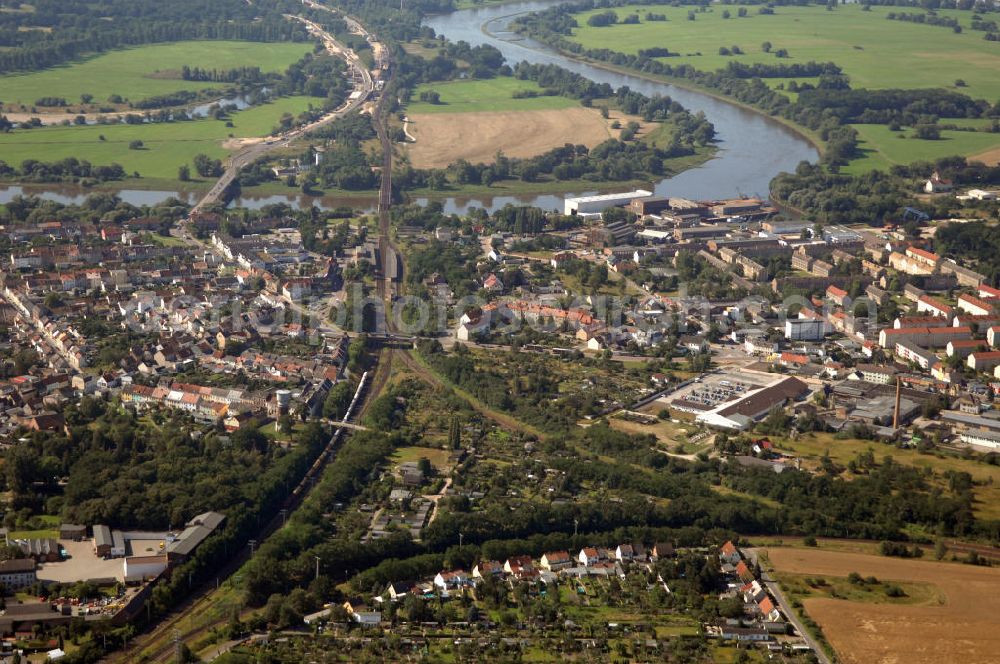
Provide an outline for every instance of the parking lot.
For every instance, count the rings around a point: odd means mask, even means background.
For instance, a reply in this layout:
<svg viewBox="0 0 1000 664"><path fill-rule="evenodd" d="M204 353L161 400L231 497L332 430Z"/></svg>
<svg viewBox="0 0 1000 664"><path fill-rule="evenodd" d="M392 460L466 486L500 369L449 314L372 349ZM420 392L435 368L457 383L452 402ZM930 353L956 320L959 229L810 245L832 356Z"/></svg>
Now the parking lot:
<svg viewBox="0 0 1000 664"><path fill-rule="evenodd" d="M114 578L121 580L123 576L123 558L105 560L95 555L92 540L88 539L79 542L71 540L59 540L59 544L64 548L68 557L61 562L45 563L40 566L37 573L39 580L66 583L70 583L84 580Z"/></svg>

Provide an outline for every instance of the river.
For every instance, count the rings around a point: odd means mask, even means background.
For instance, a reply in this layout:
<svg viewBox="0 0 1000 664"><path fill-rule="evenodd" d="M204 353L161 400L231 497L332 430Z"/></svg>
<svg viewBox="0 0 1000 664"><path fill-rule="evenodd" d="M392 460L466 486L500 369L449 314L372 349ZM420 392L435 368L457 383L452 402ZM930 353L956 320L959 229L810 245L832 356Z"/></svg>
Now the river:
<svg viewBox="0 0 1000 664"><path fill-rule="evenodd" d="M424 23L452 41L464 40L472 45L488 44L498 48L511 65L524 61L539 64L554 64L616 89L624 85L649 96L657 94L669 96L692 112L703 111L716 128L719 149L715 157L702 165L658 182L655 187L655 194L704 199L711 199L754 194L767 197L771 179L780 172L791 171L802 161L817 161L818 153L814 146L790 128L762 115L703 93L611 71L567 58L544 45L508 31L509 23L518 15L547 8L562 0L534 0L464 10L428 18ZM547 203L539 207L552 208L552 202L561 202L561 197L544 197Z"/></svg>
<svg viewBox="0 0 1000 664"><path fill-rule="evenodd" d="M808 141L786 126L762 115L703 93L608 70L572 60L533 40L526 39L509 31L509 22L518 15L543 9L562 0L533 0L463 10L427 18L423 23L453 41L463 40L473 45L489 44L500 50L511 65L521 61L557 65L614 88L625 86L651 96L655 94L668 95L693 112L703 111L716 128L719 149L713 158L701 165L655 183L655 194L700 199L713 199L745 195L768 196L770 180L779 172L793 171L800 161L816 161L819 153ZM442 199L445 212L461 214L475 207L484 207L492 211L506 204L533 205L546 209L562 209L563 195L527 195ZM333 197L313 198L291 191L287 194L254 197L246 194L231 204L254 208L273 203L285 203L298 207L315 206L326 209L347 205L370 211L375 203L375 196L370 200ZM88 190L67 186L9 187L0 186L0 204L21 193L30 193L68 204L82 202ZM172 196L193 203L195 198L188 192L125 189L117 193L126 201L135 205L153 205ZM417 198L416 203L427 204L428 198ZM579 191L576 195L591 194L595 191Z"/></svg>

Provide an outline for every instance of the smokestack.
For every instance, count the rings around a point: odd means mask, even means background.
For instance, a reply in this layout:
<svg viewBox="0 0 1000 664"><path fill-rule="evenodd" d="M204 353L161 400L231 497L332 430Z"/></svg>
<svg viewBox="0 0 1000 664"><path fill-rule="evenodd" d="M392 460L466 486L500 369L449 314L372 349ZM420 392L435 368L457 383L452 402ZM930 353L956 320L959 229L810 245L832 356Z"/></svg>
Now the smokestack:
<svg viewBox="0 0 1000 664"><path fill-rule="evenodd" d="M896 388L895 403L893 423L893 428L898 430L899 424L899 420L901 396L901 381L899 377L896 378Z"/></svg>

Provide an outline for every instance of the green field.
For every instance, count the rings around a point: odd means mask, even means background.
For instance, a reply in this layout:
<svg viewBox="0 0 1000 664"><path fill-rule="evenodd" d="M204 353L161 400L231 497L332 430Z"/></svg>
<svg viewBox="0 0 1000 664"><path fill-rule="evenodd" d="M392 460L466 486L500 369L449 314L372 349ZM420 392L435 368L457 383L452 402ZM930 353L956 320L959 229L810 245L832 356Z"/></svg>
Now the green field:
<svg viewBox="0 0 1000 664"><path fill-rule="evenodd" d="M673 65L688 64L705 71L717 70L731 61L792 64L811 61L836 63L849 75L853 88L951 88L959 77L969 85L962 91L973 97L996 100L1000 95L1000 42L984 41L982 32L969 29L972 12L940 10L938 15L956 17L965 28L960 35L947 28L885 19L887 12L920 13L918 8L873 6L867 13L857 5L840 5L832 12L821 6L775 6L773 15L758 15L756 6L748 6L748 17L738 18L738 6L713 6L705 13L697 13L694 22L686 19L691 8L664 5L627 7L614 10L621 19L630 14L640 15L640 25L586 26L587 17L604 9L574 15L581 27L575 30L572 39L589 48L607 48L631 54L656 45L682 55L659 59ZM719 56L719 47L740 46L745 55ZM644 18L647 11L667 15L667 22L647 22ZM789 58L778 59L773 52L781 48L788 49ZM772 53L763 53L761 45L771 41ZM986 14L984 18L996 20L996 14ZM732 18L721 17L727 9Z"/></svg>
<svg viewBox="0 0 1000 664"><path fill-rule="evenodd" d="M980 132L942 130L940 140L923 140L912 138L912 130L904 127L898 132L891 131L887 125L858 124L853 126L859 131L859 148L865 156L852 162L842 171L850 173L862 173L874 169L886 169L895 164L905 164L923 160L931 160L947 155L974 155L987 151L1000 145L1000 134ZM949 119L943 123L951 123Z"/></svg>
<svg viewBox="0 0 1000 664"><path fill-rule="evenodd" d="M955 17L964 28L960 35L945 27L886 19L887 12L912 13L923 11L918 8L872 6L867 12L855 3L827 11L825 6L775 6L773 15L758 15L756 6L747 6L748 16L738 17L739 6L712 6L704 13L695 10L695 21L687 20L692 7L634 6L615 9L620 21L630 14L639 14L639 25L587 26L588 16L605 10L595 10L574 15L580 26L570 38L589 48L607 47L630 54L653 47L664 47L680 55L657 59L674 66L686 64L708 72L722 68L729 62L784 64L833 61L850 77L852 88L946 88L991 101L1000 98L1000 43L983 40L983 32L970 30L972 12L941 10L939 16ZM899 137L885 126L859 125L862 155L845 170L854 173L951 155L975 155L1000 145L1000 134L943 131L941 140L929 141ZM743 55L727 56L718 54L721 47L742 49ZM667 15L667 21L645 21L646 12ZM765 79L772 89L796 79ZM786 48L790 57L778 59L774 53ZM954 88L957 79L964 80L968 87ZM771 42L771 53L763 51L763 42ZM797 94L785 92L793 101ZM995 13L984 17L995 20ZM731 18L722 18L726 10Z"/></svg>
<svg viewBox="0 0 1000 664"><path fill-rule="evenodd" d="M538 92L542 90L534 81L524 81L509 77L485 80L467 80L419 85L411 96L413 101L406 107L410 114L500 111L524 111L562 109L577 106L578 102L568 98L559 96L545 96L516 99L512 97L514 93L520 91L533 91ZM418 101L421 92L434 90L440 94L440 104L433 104Z"/></svg>
<svg viewBox="0 0 1000 664"><path fill-rule="evenodd" d="M194 155L202 153L214 158L225 158L229 152L221 145L228 137L262 137L267 135L284 113L298 114L312 105L318 107L324 100L302 96L283 98L233 114L231 119L234 127L226 127L224 121L209 119L185 122L127 125L123 124L41 128L30 130L17 130L0 136L0 159L16 166L24 160L56 161L69 157L85 159L96 165L121 164L128 173L138 171L143 178L176 179L178 166L190 163ZM130 150L128 144L134 140L144 141L144 150Z"/></svg>
<svg viewBox="0 0 1000 664"><path fill-rule="evenodd" d="M282 71L312 49L312 43L268 43L233 41L190 41L176 43L152 45L115 51L68 65L26 74L13 74L0 77L0 99L10 111L12 106L24 104L29 107L38 99L44 96L65 98L70 104L79 104L81 94L92 94L95 103L104 103L112 93L133 101L178 91L226 87L220 83L183 81L178 74L183 65L206 68L227 69L244 66L258 66L264 71Z"/></svg>

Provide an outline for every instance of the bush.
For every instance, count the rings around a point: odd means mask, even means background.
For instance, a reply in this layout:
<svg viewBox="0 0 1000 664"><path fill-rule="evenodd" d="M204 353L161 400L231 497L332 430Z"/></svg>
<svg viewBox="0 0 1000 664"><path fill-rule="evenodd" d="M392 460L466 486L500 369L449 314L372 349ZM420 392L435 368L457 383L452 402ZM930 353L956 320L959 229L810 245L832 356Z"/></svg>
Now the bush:
<svg viewBox="0 0 1000 664"><path fill-rule="evenodd" d="M900 598L908 596L903 589L899 586L894 584L890 584L886 586L885 591L886 596L892 598Z"/></svg>

